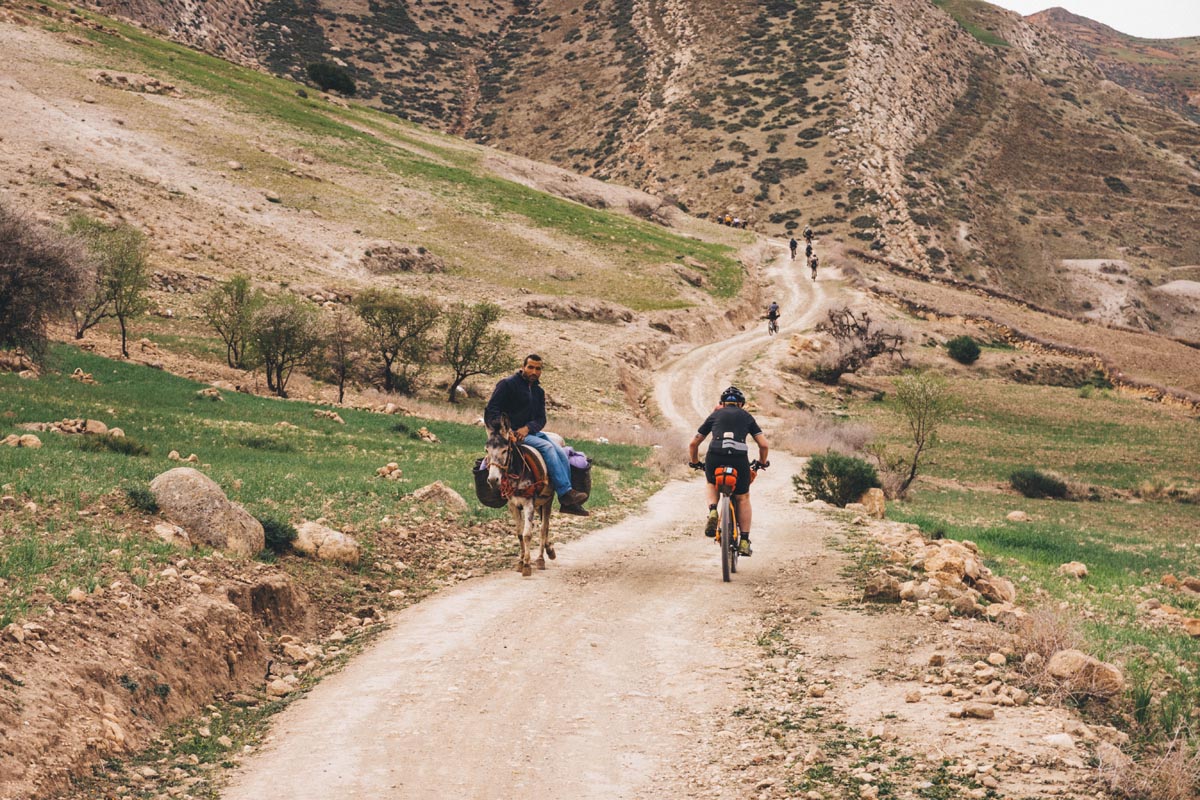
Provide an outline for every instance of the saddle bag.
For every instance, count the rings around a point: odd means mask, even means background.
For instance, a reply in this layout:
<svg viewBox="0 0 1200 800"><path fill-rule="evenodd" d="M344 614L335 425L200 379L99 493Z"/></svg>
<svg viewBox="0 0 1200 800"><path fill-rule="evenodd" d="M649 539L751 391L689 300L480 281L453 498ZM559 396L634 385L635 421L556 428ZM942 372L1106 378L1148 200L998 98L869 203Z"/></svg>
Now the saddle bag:
<svg viewBox="0 0 1200 800"><path fill-rule="evenodd" d="M488 468L485 464L485 458L479 458L474 463L473 472L476 496L482 505L491 508L500 508L506 505L507 501L502 497L499 486L494 487L488 483Z"/></svg>
<svg viewBox="0 0 1200 800"><path fill-rule="evenodd" d="M577 491L590 495L592 486L592 478L591 474L592 464L592 459L583 454L572 450L568 458L572 488Z"/></svg>

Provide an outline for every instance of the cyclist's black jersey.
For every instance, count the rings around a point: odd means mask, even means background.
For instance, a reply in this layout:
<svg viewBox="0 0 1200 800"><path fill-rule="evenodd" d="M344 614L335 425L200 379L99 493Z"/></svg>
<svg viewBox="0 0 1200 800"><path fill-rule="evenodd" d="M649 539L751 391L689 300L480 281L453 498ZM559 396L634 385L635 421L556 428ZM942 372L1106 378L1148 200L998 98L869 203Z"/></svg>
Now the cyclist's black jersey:
<svg viewBox="0 0 1200 800"><path fill-rule="evenodd" d="M768 308L766 317L771 320L776 320L779 316L779 310L777 306L773 306Z"/></svg>
<svg viewBox="0 0 1200 800"><path fill-rule="evenodd" d="M746 456L748 452L747 437L758 436L762 431L754 417L743 409L736 406L724 406L711 413L697 431L702 437L712 433L712 440L707 452L710 458L717 454Z"/></svg>

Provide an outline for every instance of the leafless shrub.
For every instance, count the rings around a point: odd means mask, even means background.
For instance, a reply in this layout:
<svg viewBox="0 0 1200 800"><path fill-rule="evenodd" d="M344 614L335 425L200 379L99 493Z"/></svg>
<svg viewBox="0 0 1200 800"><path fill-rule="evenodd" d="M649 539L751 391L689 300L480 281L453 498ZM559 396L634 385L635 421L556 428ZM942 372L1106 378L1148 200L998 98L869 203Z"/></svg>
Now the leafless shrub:
<svg viewBox="0 0 1200 800"><path fill-rule="evenodd" d="M1120 796L1134 800L1194 800L1200 793L1200 751L1188 744L1186 737L1181 732L1176 734L1160 753L1132 763L1117 761L1110 763L1101 762L1100 773L1103 780Z"/></svg>
<svg viewBox="0 0 1200 800"><path fill-rule="evenodd" d="M1018 670L1023 673L1026 684L1036 688L1047 695L1063 696L1065 690L1048 672L1048 665L1051 657L1061 650L1081 648L1083 638L1078 629L1076 620L1066 612L1055 608L1041 607L1032 610L1014 629L1014 650L1020 659Z"/></svg>
<svg viewBox="0 0 1200 800"><path fill-rule="evenodd" d="M53 231L0 202L0 347L19 348L37 362L44 356L49 321L69 316L71 302L78 287L86 283L94 267L83 245L78 239Z"/></svg>
<svg viewBox="0 0 1200 800"><path fill-rule="evenodd" d="M667 227L672 227L673 206L668 202L655 198L648 200L635 198L629 200L627 206L631 214L645 220Z"/></svg>
<svg viewBox="0 0 1200 800"><path fill-rule="evenodd" d="M875 325L868 311L856 312L848 307L829 310L826 320L816 325L816 330L830 334L838 350L810 372L813 379L826 384L835 384L843 374L855 372L876 356L886 354L905 362L902 348L906 338L902 333Z"/></svg>

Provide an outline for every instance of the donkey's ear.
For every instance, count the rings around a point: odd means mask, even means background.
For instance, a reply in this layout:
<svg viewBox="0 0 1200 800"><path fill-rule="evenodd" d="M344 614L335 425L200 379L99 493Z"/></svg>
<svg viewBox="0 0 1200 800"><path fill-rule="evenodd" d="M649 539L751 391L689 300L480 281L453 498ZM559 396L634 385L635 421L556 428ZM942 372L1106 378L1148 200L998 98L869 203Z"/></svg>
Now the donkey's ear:
<svg viewBox="0 0 1200 800"><path fill-rule="evenodd" d="M496 429L501 433L506 435L512 431L511 424L509 417L506 413L502 413L499 419L499 423Z"/></svg>

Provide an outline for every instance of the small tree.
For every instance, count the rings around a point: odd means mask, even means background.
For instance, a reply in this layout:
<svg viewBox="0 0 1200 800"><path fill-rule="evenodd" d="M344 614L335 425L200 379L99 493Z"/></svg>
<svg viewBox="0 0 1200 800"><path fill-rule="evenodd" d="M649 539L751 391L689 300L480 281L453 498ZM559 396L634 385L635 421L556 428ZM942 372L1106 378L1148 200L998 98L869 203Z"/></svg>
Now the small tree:
<svg viewBox="0 0 1200 800"><path fill-rule="evenodd" d="M145 235L125 222L112 227L85 217L76 217L69 226L72 232L82 237L97 261L95 280L85 283L72 306L76 337L81 339L85 331L105 318L116 318L120 327L122 356L129 358L127 343L129 321L143 313L149 305L146 295L150 282Z"/></svg>
<svg viewBox="0 0 1200 800"><path fill-rule="evenodd" d="M345 69L331 62L324 61L311 63L306 66L306 72L309 78L324 91L334 90L348 96L353 96L356 92L356 85L353 79Z"/></svg>
<svg viewBox="0 0 1200 800"><path fill-rule="evenodd" d="M452 308L447 315L444 348L444 357L454 376L449 388L448 400L452 403L457 403L457 391L462 382L470 376L492 374L508 370L514 361L508 353L512 338L505 333L490 329L503 313L499 306L488 302L482 302L472 306L460 304Z"/></svg>
<svg viewBox="0 0 1200 800"><path fill-rule="evenodd" d="M823 455L815 455L809 458L802 474L794 475L793 482L798 491L813 499L817 499L842 507L852 502L857 502L869 489L880 486L875 467L859 458L830 451Z"/></svg>
<svg viewBox="0 0 1200 800"><path fill-rule="evenodd" d="M384 290L369 290L356 297L355 308L366 327L368 343L382 363L381 376L384 390L411 394L415 393L421 373L428 364L431 350L433 329L440 314L440 307L432 300L422 297L410 297Z"/></svg>
<svg viewBox="0 0 1200 800"><path fill-rule="evenodd" d="M826 320L816 326L817 330L831 334L838 348L838 352L832 360L817 367L811 377L824 383L835 384L842 374L855 372L877 355L887 354L905 361L902 349L905 340L903 334L885 330L873 325L869 312L858 313L847 307L829 310Z"/></svg>
<svg viewBox="0 0 1200 800"><path fill-rule="evenodd" d="M91 280L93 266L81 241L38 224L0 202L0 347L23 349L35 362L43 359L47 338L47 326L51 319L69 317L72 300L79 287Z"/></svg>
<svg viewBox="0 0 1200 800"><path fill-rule="evenodd" d="M251 367L249 350L251 327L254 313L264 302L263 294L253 288L248 277L244 275L235 275L209 292L202 300L200 310L205 320L219 334L227 349L227 364L231 367L245 369Z"/></svg>
<svg viewBox="0 0 1200 800"><path fill-rule="evenodd" d="M267 301L252 317L251 340L262 361L266 374L268 389L281 397L287 397L286 386L295 368L309 363L321 345L321 340L316 311L311 305L289 297L282 297Z"/></svg>
<svg viewBox="0 0 1200 800"><path fill-rule="evenodd" d="M946 347L949 355L955 360L965 365L973 364L980 356L981 350L977 342L971 336L963 335L951 339L946 342Z"/></svg>
<svg viewBox="0 0 1200 800"><path fill-rule="evenodd" d="M898 480L893 491L894 497L903 497L917 476L922 457L935 445L938 427L957 407L957 402L944 378L930 373L909 372L895 379L894 401L905 423L910 439L911 449L893 458L888 459L883 450L876 449L877 456L885 466L897 476Z"/></svg>
<svg viewBox="0 0 1200 800"><path fill-rule="evenodd" d="M346 382L360 365L365 347L363 323L348 308L337 308L327 317L325 327L324 364L333 382L338 388L338 404L343 402Z"/></svg>

